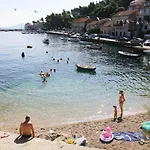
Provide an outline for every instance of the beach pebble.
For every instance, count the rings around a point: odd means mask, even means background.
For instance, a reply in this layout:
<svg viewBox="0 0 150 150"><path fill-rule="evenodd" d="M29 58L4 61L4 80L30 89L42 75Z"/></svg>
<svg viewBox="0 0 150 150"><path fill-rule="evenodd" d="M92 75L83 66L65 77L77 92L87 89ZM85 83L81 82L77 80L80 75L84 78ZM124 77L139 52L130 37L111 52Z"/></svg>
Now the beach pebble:
<svg viewBox="0 0 150 150"><path fill-rule="evenodd" d="M41 130L45 130L45 128L41 128Z"/></svg>

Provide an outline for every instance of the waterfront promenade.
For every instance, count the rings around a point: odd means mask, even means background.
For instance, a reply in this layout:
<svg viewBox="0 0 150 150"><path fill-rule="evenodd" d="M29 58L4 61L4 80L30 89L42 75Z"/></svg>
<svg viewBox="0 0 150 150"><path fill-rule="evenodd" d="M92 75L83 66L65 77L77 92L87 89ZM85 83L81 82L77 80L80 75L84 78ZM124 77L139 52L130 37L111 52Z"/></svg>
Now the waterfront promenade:
<svg viewBox="0 0 150 150"><path fill-rule="evenodd" d="M135 52L141 53L145 50L150 50L150 47L148 46L143 46L145 45L141 46L132 46L131 43L122 41L119 41L115 39L103 38L93 39L95 38L81 38L82 41L86 41L90 42L97 43L109 44L117 46L122 47L130 48L131 50L131 48L134 49ZM48 31L45 33L50 34L54 34L62 36L68 36L69 38L69 34L67 32L63 32L59 31L60 32L56 31Z"/></svg>

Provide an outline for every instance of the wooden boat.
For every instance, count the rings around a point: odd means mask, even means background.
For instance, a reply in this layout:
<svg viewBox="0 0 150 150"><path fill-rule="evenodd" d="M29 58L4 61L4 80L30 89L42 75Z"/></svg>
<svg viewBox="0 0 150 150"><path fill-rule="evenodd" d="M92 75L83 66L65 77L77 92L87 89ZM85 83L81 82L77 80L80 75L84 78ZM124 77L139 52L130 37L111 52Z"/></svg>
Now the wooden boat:
<svg viewBox="0 0 150 150"><path fill-rule="evenodd" d="M119 51L117 52L121 55L133 57L137 57L140 56L140 55L136 53L132 53L123 51Z"/></svg>
<svg viewBox="0 0 150 150"><path fill-rule="evenodd" d="M97 68L95 66L85 65L76 64L77 70L82 70L89 71L93 71Z"/></svg>

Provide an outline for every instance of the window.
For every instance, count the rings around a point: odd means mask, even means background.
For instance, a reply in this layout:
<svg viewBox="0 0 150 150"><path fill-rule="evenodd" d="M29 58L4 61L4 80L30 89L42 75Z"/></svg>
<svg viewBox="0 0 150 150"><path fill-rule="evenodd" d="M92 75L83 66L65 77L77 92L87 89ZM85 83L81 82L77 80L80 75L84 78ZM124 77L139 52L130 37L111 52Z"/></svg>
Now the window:
<svg viewBox="0 0 150 150"><path fill-rule="evenodd" d="M147 30L147 25L145 25L145 30Z"/></svg>
<svg viewBox="0 0 150 150"><path fill-rule="evenodd" d="M120 36L122 36L122 32L120 32Z"/></svg>
<svg viewBox="0 0 150 150"><path fill-rule="evenodd" d="M123 34L125 37L125 32Z"/></svg>

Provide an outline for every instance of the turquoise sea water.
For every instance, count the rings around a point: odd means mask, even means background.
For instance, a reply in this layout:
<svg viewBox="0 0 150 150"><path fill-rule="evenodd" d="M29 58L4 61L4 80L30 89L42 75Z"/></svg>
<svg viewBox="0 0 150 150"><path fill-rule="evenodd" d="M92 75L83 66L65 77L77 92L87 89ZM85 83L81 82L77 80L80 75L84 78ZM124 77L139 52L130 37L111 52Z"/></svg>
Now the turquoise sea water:
<svg viewBox="0 0 150 150"><path fill-rule="evenodd" d="M15 127L23 120L25 115L27 114L31 115L33 121L36 126L49 126L58 124L101 119L113 116L113 105L118 105L119 90L124 90L126 99L124 107L124 114L130 114L142 111L144 110L144 105L150 105L150 70L145 69L144 66L145 61L150 61L150 56L142 56L138 58L133 58L121 57L117 52L120 48L107 45L103 45L102 50L94 50L86 49L78 43L66 42L61 40L59 36L42 34L22 34L19 32L1 32L0 35L0 101L0 115L1 119L0 123L0 127L4 127L9 124L9 126ZM96 74L77 72L75 65L76 63L96 65ZM56 72L52 72L50 78L47 78L47 83L43 83L39 75L40 71L49 72L49 68L56 69ZM45 37L48 37L50 41L50 45L44 45L42 41ZM23 51L26 55L24 59L20 56ZM27 49L26 45L32 45L33 49ZM56 60L61 58L59 64ZM52 56L57 59L52 61ZM69 62L67 65L67 58L69 58Z"/></svg>

